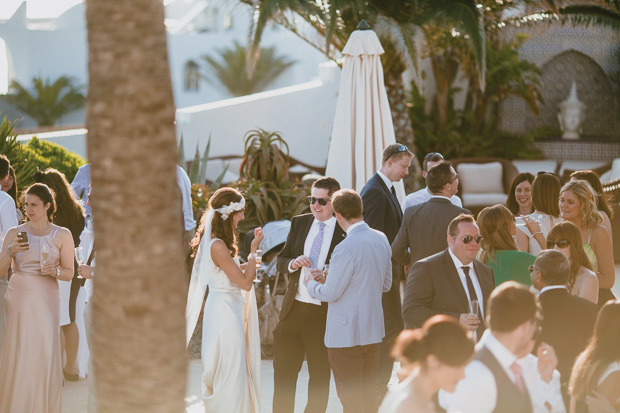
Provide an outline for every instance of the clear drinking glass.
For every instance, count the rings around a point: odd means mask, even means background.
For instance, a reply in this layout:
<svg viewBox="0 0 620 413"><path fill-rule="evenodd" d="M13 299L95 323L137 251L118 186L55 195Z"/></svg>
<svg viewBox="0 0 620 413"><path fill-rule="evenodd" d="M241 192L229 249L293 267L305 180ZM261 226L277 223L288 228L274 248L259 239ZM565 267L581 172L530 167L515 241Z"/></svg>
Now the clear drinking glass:
<svg viewBox="0 0 620 413"><path fill-rule="evenodd" d="M74 249L74 253L76 261L78 265L82 265L84 264L83 251L83 247L77 247Z"/></svg>
<svg viewBox="0 0 620 413"><path fill-rule="evenodd" d="M475 315L473 316L479 317L479 301L477 300L471 300L470 305L470 314Z"/></svg>
<svg viewBox="0 0 620 413"><path fill-rule="evenodd" d="M40 261L41 269L47 262L49 255L49 246L47 243L43 242L40 247Z"/></svg>
<svg viewBox="0 0 620 413"><path fill-rule="evenodd" d="M255 283L259 283L262 281L259 274L263 271L261 270L262 264L262 250L257 250L255 254L256 254L256 270L255 279L253 280Z"/></svg>
<svg viewBox="0 0 620 413"><path fill-rule="evenodd" d="M325 264L323 268L323 272L325 277L327 277L329 269L329 264Z"/></svg>

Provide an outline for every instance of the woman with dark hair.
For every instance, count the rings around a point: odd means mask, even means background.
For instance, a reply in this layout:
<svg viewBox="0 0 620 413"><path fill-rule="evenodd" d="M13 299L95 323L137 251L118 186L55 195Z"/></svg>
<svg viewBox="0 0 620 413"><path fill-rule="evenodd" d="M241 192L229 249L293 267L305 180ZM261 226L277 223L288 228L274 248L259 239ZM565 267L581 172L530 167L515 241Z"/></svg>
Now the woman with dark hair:
<svg viewBox="0 0 620 413"><path fill-rule="evenodd" d="M532 198L531 190L532 192L532 184L534 180L534 175L528 172L524 172L518 174L513 181L509 192L506 205L510 211L515 217L527 215L531 214L533 211Z"/></svg>
<svg viewBox="0 0 620 413"><path fill-rule="evenodd" d="M607 301L615 298L611 291L615 281L615 268L611 238L602 223L602 214L598 211L596 203L596 194L588 182L583 180L569 181L562 188L560 198L560 206L562 217L566 220L574 223L579 229L583 243L583 248L591 263L593 271L597 274L599 285L599 294L598 303L600 307Z"/></svg>
<svg viewBox="0 0 620 413"><path fill-rule="evenodd" d="M65 378L70 381L78 381L80 376L77 364L77 357L79 346L79 333L76 323L76 304L78 299L85 299L84 292L82 288L84 279L78 278L77 269L76 265L73 279L69 282L60 282L60 325L64 338L62 351L66 353L66 364L64 368ZM55 169L49 168L44 171L38 171L33 176L35 182L46 184L55 192L57 209L55 216L55 224L68 229L71 233L76 247L80 245L80 237L85 225L85 217L83 208L80 202L76 200L73 190L63 174Z"/></svg>
<svg viewBox="0 0 620 413"><path fill-rule="evenodd" d="M238 254L237 229L239 222L244 219L245 200L240 192L232 188L220 188L211 197L208 208L203 215L199 229L191 243L195 256L191 277L186 312L188 344L194 331L202 306L207 285L209 292L204 309L201 352L203 367L202 397L206 411L220 412L226 411L244 413L259 411L261 391L260 382L260 371L261 355L256 300L253 286L256 270L256 251L264 236L260 228L255 229L248 264L240 265Z"/></svg>
<svg viewBox="0 0 620 413"><path fill-rule="evenodd" d="M4 348L0 365L0 412L62 412L62 362L60 345L59 310L59 293L58 280L70 280L73 276L73 242L71 234L68 230L52 223L55 210L54 196L50 188L42 184L33 184L26 190L24 206L28 219L26 223L10 229L4 240L0 257L0 273L5 273L10 265L13 271L5 297L6 319L6 331Z"/></svg>
<svg viewBox="0 0 620 413"><path fill-rule="evenodd" d="M546 238L548 233L555 223L561 222L560 211L558 203L561 185L559 178L555 174L544 172L537 174L532 185L532 203L535 211L530 215L517 218L517 231L516 242L517 246L520 251L528 252L533 255L537 255L541 250L546 248Z"/></svg>
<svg viewBox="0 0 620 413"><path fill-rule="evenodd" d="M407 371L407 377L400 383L389 391L382 403L379 412L383 413L428 412L436 412L433 402L440 388L449 392L454 391L458 383L464 376L465 368L473 356L474 344L464 328L454 319L445 315L436 315L427 320L420 329L402 331L396 340L393 352L394 356Z"/></svg>
<svg viewBox="0 0 620 413"><path fill-rule="evenodd" d="M21 223L23 219L23 215L20 209L19 205L19 201L17 197L18 193L16 175L15 177L15 172L12 166L9 166L9 178L5 181L2 182L1 189L3 191L10 195L13 199L15 203L17 223Z"/></svg>
<svg viewBox="0 0 620 413"><path fill-rule="evenodd" d="M573 368L569 385L569 391L571 395L570 413L598 412L602 410L594 410L586 408L586 402L589 397L596 393L606 401L609 407L609 411L620 411L620 301L608 301L600 310L592 338L586 348L577 359Z"/></svg>
<svg viewBox="0 0 620 413"><path fill-rule="evenodd" d="M518 251L514 238L516 231L515 219L506 206L499 204L491 207L486 207L479 213L477 221L482 236L481 247L477 259L481 262L488 265L493 269L496 285L511 280L527 285L531 285L531 280L528 269L534 262L536 257L526 252Z"/></svg>
<svg viewBox="0 0 620 413"><path fill-rule="evenodd" d="M609 196L604 193L599 177L593 170L584 170L582 171L575 171L570 175L571 181L578 180L585 180L590 184L596 193L597 201L597 208L602 214L603 221L602 224L608 231L613 243L613 239L611 221L610 221L613 216L613 211L609 205L610 201Z"/></svg>
<svg viewBox="0 0 620 413"><path fill-rule="evenodd" d="M594 303L598 303L598 279L596 275L592 270L592 265L583 248L583 244L579 228L571 222L566 221L556 224L551 230L548 235L547 242L547 248L559 250L566 255L570 263L570 273L567 284L567 288L570 293L588 300Z"/></svg>

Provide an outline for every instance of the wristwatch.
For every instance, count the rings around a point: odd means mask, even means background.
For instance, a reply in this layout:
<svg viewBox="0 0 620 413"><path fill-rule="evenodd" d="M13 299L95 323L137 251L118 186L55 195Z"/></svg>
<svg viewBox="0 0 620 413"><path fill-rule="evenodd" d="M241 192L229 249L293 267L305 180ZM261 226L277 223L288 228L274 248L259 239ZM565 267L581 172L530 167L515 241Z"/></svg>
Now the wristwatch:
<svg viewBox="0 0 620 413"><path fill-rule="evenodd" d="M16 254L15 254L11 252L11 248L13 244L12 244L8 246L6 252L7 250L7 254L12 258L14 258Z"/></svg>

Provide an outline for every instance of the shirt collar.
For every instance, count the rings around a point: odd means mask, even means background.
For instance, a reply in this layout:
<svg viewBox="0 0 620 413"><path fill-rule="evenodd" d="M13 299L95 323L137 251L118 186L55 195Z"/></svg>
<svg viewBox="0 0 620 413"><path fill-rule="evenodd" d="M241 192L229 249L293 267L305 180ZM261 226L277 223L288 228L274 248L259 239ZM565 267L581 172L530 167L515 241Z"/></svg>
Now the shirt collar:
<svg viewBox="0 0 620 413"><path fill-rule="evenodd" d="M327 226L325 227L334 228L336 223L336 218L332 216L327 220L322 222ZM313 226L322 221L320 221L315 218L312 224Z"/></svg>
<svg viewBox="0 0 620 413"><path fill-rule="evenodd" d="M445 196L441 195L433 195L432 193L431 198L441 198L445 199L449 201L451 201L451 199Z"/></svg>
<svg viewBox="0 0 620 413"><path fill-rule="evenodd" d="M386 185L388 189L392 189L391 188L393 185L392 181L384 174L379 170L377 172L378 176L379 175Z"/></svg>
<svg viewBox="0 0 620 413"><path fill-rule="evenodd" d="M470 267L473 271L473 261L467 265L464 265L452 251L448 246L448 251L457 269L459 269L462 267Z"/></svg>
<svg viewBox="0 0 620 413"><path fill-rule="evenodd" d="M543 293L546 291L556 289L566 289L566 286L564 285L549 285L551 286L546 286L542 288L540 293L542 294Z"/></svg>
<svg viewBox="0 0 620 413"><path fill-rule="evenodd" d="M347 228L346 232L347 236L351 231L353 229L356 227L360 226L360 225L364 224L364 221L362 220L358 222L353 224Z"/></svg>
<svg viewBox="0 0 620 413"><path fill-rule="evenodd" d="M498 340L495 338L490 330L486 330L483 334L479 344L485 346L494 356L504 369L508 369L518 358Z"/></svg>

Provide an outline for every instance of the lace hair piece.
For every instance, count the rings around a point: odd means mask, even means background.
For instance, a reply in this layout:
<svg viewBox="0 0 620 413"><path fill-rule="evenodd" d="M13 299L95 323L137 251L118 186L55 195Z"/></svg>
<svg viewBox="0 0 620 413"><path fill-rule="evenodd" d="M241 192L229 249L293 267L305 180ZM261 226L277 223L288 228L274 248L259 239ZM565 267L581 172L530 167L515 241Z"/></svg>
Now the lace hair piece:
<svg viewBox="0 0 620 413"><path fill-rule="evenodd" d="M214 210L214 211L219 212L222 216L222 220L226 221L231 213L238 211L240 211L245 208L245 198L244 200L243 196L239 202L231 202L230 204Z"/></svg>

